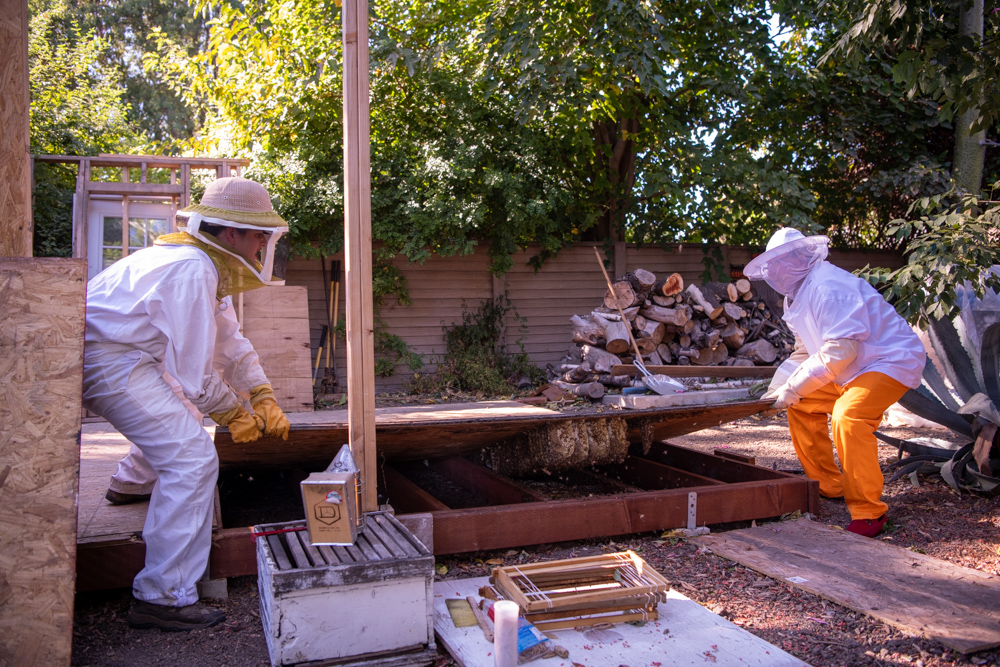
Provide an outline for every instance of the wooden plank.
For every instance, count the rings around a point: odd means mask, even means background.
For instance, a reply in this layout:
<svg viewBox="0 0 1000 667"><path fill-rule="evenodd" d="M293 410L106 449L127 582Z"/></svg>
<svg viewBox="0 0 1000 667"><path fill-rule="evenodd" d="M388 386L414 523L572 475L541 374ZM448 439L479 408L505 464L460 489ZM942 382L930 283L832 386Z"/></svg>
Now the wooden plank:
<svg viewBox="0 0 1000 667"><path fill-rule="evenodd" d="M779 516L796 510L808 511L813 488L818 483L799 477L700 487L654 491L582 499L564 500L491 507L434 511L434 553L440 555L618 535L686 527L688 493L695 490L698 495L697 522L699 526Z"/></svg>
<svg viewBox="0 0 1000 667"><path fill-rule="evenodd" d="M605 419L609 416L604 411L560 413L511 401L479 404L441 405L376 410L375 415L380 455L389 460L417 460L425 458L441 458L466 454L539 426L554 422ZM264 438L248 445L233 443L228 429L216 428L215 441L222 466L326 466L346 440L345 417L348 412L339 410L289 416L292 426L289 440ZM677 406L662 408L637 409L615 413L626 420L629 440L634 444L661 440L730 422L768 408L771 402L750 400L714 405Z"/></svg>
<svg viewBox="0 0 1000 667"><path fill-rule="evenodd" d="M447 505L419 487L393 468L385 465L381 470L383 481L383 485L388 502L398 511L405 513L430 512L450 509Z"/></svg>
<svg viewBox="0 0 1000 667"><path fill-rule="evenodd" d="M274 389L277 403L286 413L311 412L314 406L312 382L312 371L308 311L308 292L305 287L263 287L243 294L243 334L250 340L258 354L263 369Z"/></svg>
<svg viewBox="0 0 1000 667"><path fill-rule="evenodd" d="M184 194L184 186L180 184L158 183L128 183L108 181L87 181L85 185L85 196L95 195L172 196L178 196ZM100 166L92 163L92 167Z"/></svg>
<svg viewBox="0 0 1000 667"><path fill-rule="evenodd" d="M729 483L795 477L790 474L746 464L736 460L724 458L669 443L654 443L646 458L692 473Z"/></svg>
<svg viewBox="0 0 1000 667"><path fill-rule="evenodd" d="M700 366L647 365L646 367L651 373L666 375L672 377L701 377L724 378L764 378L773 377L776 367L770 366L748 367ZM611 374L616 375L628 375L634 378L640 371L632 364L612 365Z"/></svg>
<svg viewBox="0 0 1000 667"><path fill-rule="evenodd" d="M0 474L4 502L0 503L0 644L11 665L68 664L71 651L76 549L76 507L81 410L84 315L87 270L86 261L77 259L22 259L0 258ZM5 12L13 3L4 3Z"/></svg>
<svg viewBox="0 0 1000 667"><path fill-rule="evenodd" d="M344 176L344 213L346 300L348 423L351 450L359 470L359 478L363 484L359 510L362 514L378 510L376 484L363 482L375 480L377 464L376 453L373 312L371 251L372 247L370 179L370 151L368 57L368 0L347 0L342 4Z"/></svg>
<svg viewBox="0 0 1000 667"><path fill-rule="evenodd" d="M696 538L694 542L711 548L713 552L836 603L867 614L908 633L924 635L963 653L971 653L1000 646L1000 577L963 567L877 540L868 539L805 519L739 530Z"/></svg>
<svg viewBox="0 0 1000 667"><path fill-rule="evenodd" d="M451 457L431 462L431 467L452 481L482 498L491 504L508 504L549 500L548 498L507 479L500 477L486 468L475 464L463 458Z"/></svg>
<svg viewBox="0 0 1000 667"><path fill-rule="evenodd" d="M33 240L31 205L32 192L29 119L28 6L27 0L7 0L0 4L0 61L3 65L0 81L0 257L31 257Z"/></svg>

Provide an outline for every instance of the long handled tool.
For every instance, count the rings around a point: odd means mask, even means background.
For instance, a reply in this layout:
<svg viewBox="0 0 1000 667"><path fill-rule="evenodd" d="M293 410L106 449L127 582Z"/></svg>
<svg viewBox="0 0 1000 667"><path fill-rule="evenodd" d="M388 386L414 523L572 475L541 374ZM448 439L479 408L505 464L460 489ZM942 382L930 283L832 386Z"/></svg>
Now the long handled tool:
<svg viewBox="0 0 1000 667"><path fill-rule="evenodd" d="M323 353L324 345L326 341L328 332L328 326L323 324L319 346L317 350L317 355L313 371L312 382L313 387L315 387L317 372Z"/></svg>
<svg viewBox="0 0 1000 667"><path fill-rule="evenodd" d="M330 306L330 321L329 342L327 360L327 369L332 369L332 376L331 385L335 387L338 383L338 378L336 364L336 329L338 320L340 276L341 264L340 260L331 260L331 273L330 277L333 296ZM331 365L331 354L332 356L332 368Z"/></svg>
<svg viewBox="0 0 1000 667"><path fill-rule="evenodd" d="M664 375L655 375L648 371L643 364L641 352L631 331L631 327L617 299L617 295L596 246L594 251L610 292L624 324L635 354L634 364L643 375L643 382L647 388L662 396L685 391L686 387L682 384Z"/></svg>

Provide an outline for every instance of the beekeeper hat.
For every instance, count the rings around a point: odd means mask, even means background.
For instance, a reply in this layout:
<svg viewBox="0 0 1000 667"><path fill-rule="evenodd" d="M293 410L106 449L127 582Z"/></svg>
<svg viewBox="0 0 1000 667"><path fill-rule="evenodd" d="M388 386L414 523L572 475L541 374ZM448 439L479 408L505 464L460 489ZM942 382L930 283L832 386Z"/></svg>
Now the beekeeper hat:
<svg viewBox="0 0 1000 667"><path fill-rule="evenodd" d="M208 184L199 203L177 211L179 225L190 235L237 259L264 285L283 285L290 248L287 235L288 229L287 223L274 211L268 192L263 185L241 177L228 177L215 180ZM202 224L218 225L240 229L268 232L268 242L262 254L260 263L248 261L209 233L202 231Z"/></svg>
<svg viewBox="0 0 1000 667"><path fill-rule="evenodd" d="M793 297L814 267L828 256L829 237L819 235L807 237L798 230L786 227L778 230L768 242L765 252L751 260L744 268L744 275L751 280L764 280L774 289L785 296Z"/></svg>
<svg viewBox="0 0 1000 667"><path fill-rule="evenodd" d="M748 279L755 280L766 280L766 267L776 260L780 261L782 257L790 253L801 250L808 250L810 254L820 255L820 259L825 259L828 255L829 237L822 235L806 236L799 230L788 227L783 227L773 234L766 246L765 252L754 258L744 267L743 272Z"/></svg>

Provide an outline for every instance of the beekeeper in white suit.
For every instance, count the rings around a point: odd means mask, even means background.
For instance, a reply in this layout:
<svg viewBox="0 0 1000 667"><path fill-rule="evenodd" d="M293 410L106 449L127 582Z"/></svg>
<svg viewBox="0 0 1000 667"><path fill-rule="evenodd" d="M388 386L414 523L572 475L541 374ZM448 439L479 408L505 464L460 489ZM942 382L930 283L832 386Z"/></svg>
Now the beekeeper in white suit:
<svg viewBox="0 0 1000 667"><path fill-rule="evenodd" d="M126 502L152 494L142 537L146 545L145 568L134 578L132 607L127 620L134 627L155 627L165 630L187 630L212 626L226 619L223 612L198 603L197 583L206 571L211 543L211 517L219 464L213 441L167 380L171 381L190 404L230 430L234 441L248 444L264 434L288 438L289 426L252 347L241 334L233 310L232 295L266 285L282 285L287 254L287 224L273 209L264 186L239 177L218 179L208 185L200 203L177 212L182 231L159 237L153 246L134 252L96 276L88 285L84 373L84 406L105 418L132 443L132 454L123 460L107 494L112 502ZM241 397L248 400L253 412L244 407Z"/></svg>
<svg viewBox="0 0 1000 667"><path fill-rule="evenodd" d="M871 285L862 279L827 262L829 239L825 236L805 236L797 230L783 227L771 237L765 252L748 263L743 272L751 280L763 280L785 297L784 318L796 336L796 352L778 368L766 397L775 398L774 408L787 408L790 436L807 477L819 481L821 495L831 498L843 497L852 519L846 530L873 538L883 531L888 507L881 499L884 479L879 465L875 433L887 408L900 399L907 390L919 386L926 358L921 342L909 326ZM832 446L826 416L831 416ZM838 467L833 454L834 445L840 462Z"/></svg>

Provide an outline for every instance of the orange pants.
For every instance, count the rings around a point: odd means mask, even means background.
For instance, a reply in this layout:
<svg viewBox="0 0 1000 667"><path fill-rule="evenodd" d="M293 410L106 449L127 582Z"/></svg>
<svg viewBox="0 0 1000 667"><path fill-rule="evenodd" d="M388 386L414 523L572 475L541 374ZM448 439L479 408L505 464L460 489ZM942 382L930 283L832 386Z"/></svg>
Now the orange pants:
<svg viewBox="0 0 1000 667"><path fill-rule="evenodd" d="M881 500L884 478L879 465L875 432L881 422L886 409L901 398L908 388L883 373L869 372L861 375L845 386L831 383L804 397L787 411L791 438L798 458L807 476L819 482L821 495L828 497L844 497L852 519L874 519L882 516L889 507ZM827 421L827 414L831 417L833 440L843 472L835 463Z"/></svg>

